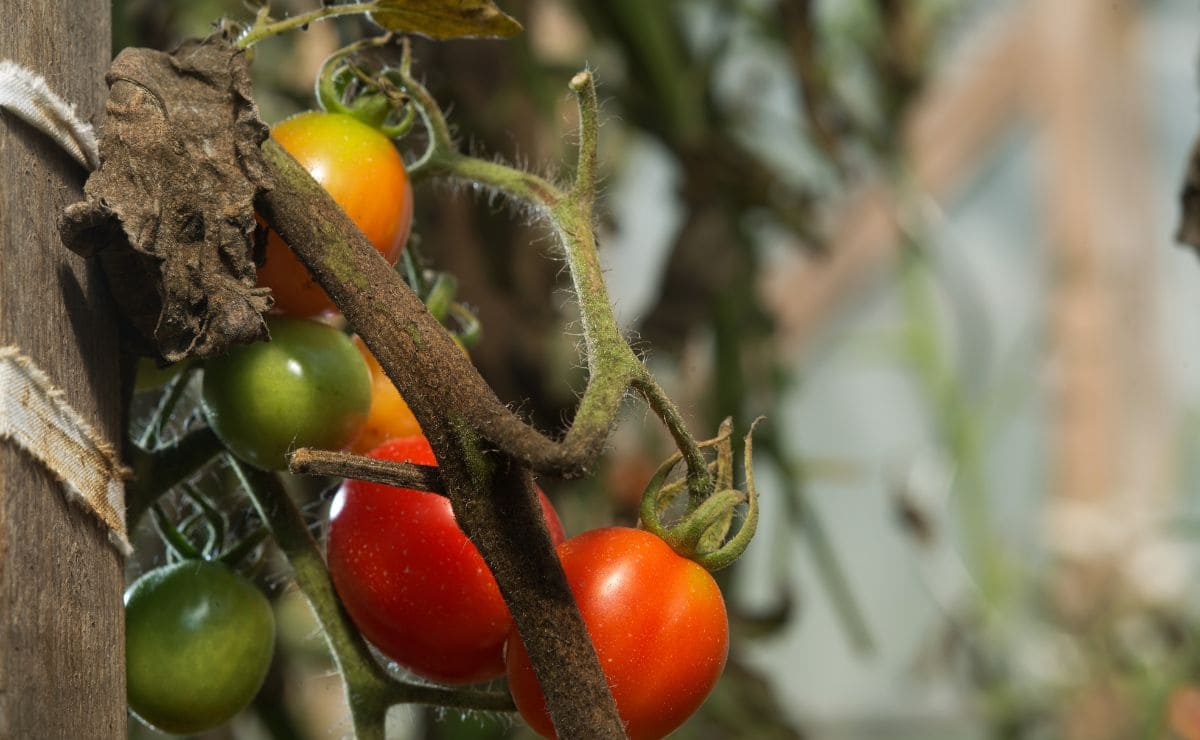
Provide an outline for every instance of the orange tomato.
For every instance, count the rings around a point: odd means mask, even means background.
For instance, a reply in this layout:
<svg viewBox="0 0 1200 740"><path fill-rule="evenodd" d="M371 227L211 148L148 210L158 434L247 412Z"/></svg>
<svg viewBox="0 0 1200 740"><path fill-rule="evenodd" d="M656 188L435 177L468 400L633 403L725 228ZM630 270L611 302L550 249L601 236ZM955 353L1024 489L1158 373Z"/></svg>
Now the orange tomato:
<svg viewBox="0 0 1200 740"><path fill-rule="evenodd" d="M351 450L358 454L364 454L390 439L402 437L421 436L423 432L404 399L360 338L354 337L354 343L366 361L370 371L371 387L371 401L366 422Z"/></svg>
<svg viewBox="0 0 1200 740"><path fill-rule="evenodd" d="M1171 692L1168 702L1168 720L1171 731L1182 740L1200 740L1200 687L1193 685L1184 685L1176 688Z"/></svg>
<svg viewBox="0 0 1200 740"><path fill-rule="evenodd" d="M270 135L318 181L391 265L397 261L410 232L413 208L411 188L402 158L389 139L379 131L347 115L312 111L296 115L274 126ZM313 316L335 308L328 297L278 234L271 230L268 236L265 262L258 272L258 284L272 288L278 311L297 316Z"/></svg>

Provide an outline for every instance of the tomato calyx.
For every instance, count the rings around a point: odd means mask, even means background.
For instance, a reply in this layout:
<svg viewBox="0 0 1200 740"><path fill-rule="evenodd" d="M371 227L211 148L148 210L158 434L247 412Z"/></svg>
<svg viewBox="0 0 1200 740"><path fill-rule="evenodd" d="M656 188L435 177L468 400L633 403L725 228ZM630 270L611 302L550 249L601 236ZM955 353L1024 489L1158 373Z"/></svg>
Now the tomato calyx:
<svg viewBox="0 0 1200 740"><path fill-rule="evenodd" d="M699 448L716 448L716 460L708 465L715 474L715 485L711 492L696 498L691 496L684 511L672 525L663 523L663 517L686 489L686 478L667 483L671 475L682 460L682 453L675 453L659 467L648 483L642 497L641 510L641 528L659 537L679 555L696 562L710 571L716 571L729 566L741 556L753 538L758 522L759 508L752 470L752 434L761 417L754 421L744 440L745 491L739 490L733 485L732 423L728 418L721 425L717 437L698 443ZM730 536L738 509L744 505L745 511L740 527Z"/></svg>
<svg viewBox="0 0 1200 740"><path fill-rule="evenodd" d="M368 38L339 49L325 59L316 81L315 94L321 108L328 112L348 115L373 128L377 129L390 139L400 138L409 132L416 120L416 111L387 67L373 72L353 60L354 55L365 48L383 46L393 43L394 37L391 33L381 36ZM406 40L402 46L402 65L408 66L412 57Z"/></svg>

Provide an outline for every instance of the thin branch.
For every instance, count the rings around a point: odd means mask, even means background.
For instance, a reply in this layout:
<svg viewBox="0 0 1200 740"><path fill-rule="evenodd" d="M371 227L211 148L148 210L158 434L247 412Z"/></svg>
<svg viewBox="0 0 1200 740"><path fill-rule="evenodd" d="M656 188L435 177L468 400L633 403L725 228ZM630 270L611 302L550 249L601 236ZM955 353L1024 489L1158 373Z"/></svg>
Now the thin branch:
<svg viewBox="0 0 1200 740"><path fill-rule="evenodd" d="M126 486L126 516L130 527L134 526L151 505L163 494L195 473L224 450L224 446L209 427L201 427L183 437L172 445L150 452L131 444L130 460L133 476Z"/></svg>
<svg viewBox="0 0 1200 740"><path fill-rule="evenodd" d="M292 474L330 476L354 479L437 494L445 495L445 488L437 467L410 463L401 463L356 455L349 453L328 451L309 448L302 448L293 453L289 460L289 469Z"/></svg>
<svg viewBox="0 0 1200 740"><path fill-rule="evenodd" d="M274 22L259 22L236 40L236 45L241 48L247 48L267 38L292 30L302 28L313 22L324 20L335 16L368 12L376 6L376 2L364 2L335 5L324 5L318 9Z"/></svg>

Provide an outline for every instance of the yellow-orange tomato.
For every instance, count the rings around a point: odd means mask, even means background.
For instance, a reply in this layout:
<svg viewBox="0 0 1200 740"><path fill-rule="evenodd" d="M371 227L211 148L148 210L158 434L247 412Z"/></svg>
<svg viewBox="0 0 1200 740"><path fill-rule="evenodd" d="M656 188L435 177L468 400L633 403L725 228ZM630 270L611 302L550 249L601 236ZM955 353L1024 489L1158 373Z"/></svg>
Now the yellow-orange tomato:
<svg viewBox="0 0 1200 740"><path fill-rule="evenodd" d="M402 437L421 436L423 432L404 399L360 338L355 337L354 343L368 364L371 381L371 400L366 423L351 450L359 454L364 454L390 439Z"/></svg>
<svg viewBox="0 0 1200 740"><path fill-rule="evenodd" d="M395 264L409 235L413 209L411 188L402 159L390 140L379 131L347 115L310 111L290 118L274 126L270 135L286 150L320 183L389 263ZM265 264L258 271L258 284L272 288L277 309L290 315L312 316L335 308L328 297L278 234L272 231L268 235Z"/></svg>

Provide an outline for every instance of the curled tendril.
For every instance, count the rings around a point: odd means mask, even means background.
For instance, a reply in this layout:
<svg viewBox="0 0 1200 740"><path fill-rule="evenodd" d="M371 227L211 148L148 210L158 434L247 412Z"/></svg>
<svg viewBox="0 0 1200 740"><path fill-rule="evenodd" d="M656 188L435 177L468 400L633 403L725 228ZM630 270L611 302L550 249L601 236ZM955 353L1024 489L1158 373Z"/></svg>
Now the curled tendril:
<svg viewBox="0 0 1200 740"><path fill-rule="evenodd" d="M752 433L762 417L754 421L745 439L746 491L741 491L733 487L732 423L729 418L723 422L715 438L697 443L700 448L716 448L717 458L707 466L715 472L717 491L692 503L676 524L667 527L662 521L662 514L685 488L686 480L666 482L682 460L682 453L676 452L662 463L650 480L643 495L641 510L642 527L662 539L681 555L695 561L710 570L718 570L731 564L744 552L755 532L759 516L758 501L752 470ZM735 510L744 503L747 507L743 523L732 537L726 540L733 525Z"/></svg>
<svg viewBox="0 0 1200 740"><path fill-rule="evenodd" d="M401 84L402 72L411 65L411 50L407 39L403 39L400 67L373 72L355 62L353 58L363 50L391 45L396 37L391 33L364 39L343 47L327 57L316 79L315 94L322 108L327 111L360 117L376 126L389 138L399 138L407 134L415 123L417 114ZM367 94L353 102L347 100L348 91L353 82L358 82Z"/></svg>

